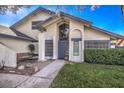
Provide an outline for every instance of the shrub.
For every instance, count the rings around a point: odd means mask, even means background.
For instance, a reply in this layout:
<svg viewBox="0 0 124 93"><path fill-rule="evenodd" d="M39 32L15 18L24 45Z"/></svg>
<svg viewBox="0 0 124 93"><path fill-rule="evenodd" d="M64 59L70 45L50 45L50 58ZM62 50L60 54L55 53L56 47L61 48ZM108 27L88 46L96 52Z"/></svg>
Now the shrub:
<svg viewBox="0 0 124 93"><path fill-rule="evenodd" d="M35 45L34 44L30 44L29 46L28 44L28 47L30 51L29 55L32 57L36 56L35 55L34 53L35 49Z"/></svg>
<svg viewBox="0 0 124 93"><path fill-rule="evenodd" d="M85 49L85 53L84 51L85 55L84 54L85 58L85 62L92 63L102 64L117 65L124 65L124 49Z"/></svg>
<svg viewBox="0 0 124 93"><path fill-rule="evenodd" d="M30 44L28 47L30 51L30 52L34 52L35 50L35 48L34 44Z"/></svg>

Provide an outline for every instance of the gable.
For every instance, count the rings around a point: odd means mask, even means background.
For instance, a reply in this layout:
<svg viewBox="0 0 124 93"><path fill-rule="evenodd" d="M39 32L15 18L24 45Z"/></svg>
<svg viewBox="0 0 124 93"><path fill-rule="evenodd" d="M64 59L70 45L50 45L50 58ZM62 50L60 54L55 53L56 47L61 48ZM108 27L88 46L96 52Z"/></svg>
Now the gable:
<svg viewBox="0 0 124 93"><path fill-rule="evenodd" d="M47 19L52 15L43 11L37 11L37 12L26 18L23 18L23 21L18 24L17 24L15 28L16 28L26 23L34 21L43 21Z"/></svg>
<svg viewBox="0 0 124 93"><path fill-rule="evenodd" d="M40 11L35 13L34 14L25 20L21 23L17 25L16 25L15 29L22 33L27 35L35 39L38 39L38 36L37 38L39 31L37 30L32 30L32 22L41 21L43 21L47 19L52 15L48 13L43 11Z"/></svg>
<svg viewBox="0 0 124 93"><path fill-rule="evenodd" d="M43 22L41 22L38 24L36 25L39 26L40 26L46 23L50 23L49 22L58 18L61 18L67 20L69 19L70 21L70 19L78 22L84 23L84 25L89 26L93 23L91 22L86 20L72 15L62 12L58 12L60 13L55 14Z"/></svg>

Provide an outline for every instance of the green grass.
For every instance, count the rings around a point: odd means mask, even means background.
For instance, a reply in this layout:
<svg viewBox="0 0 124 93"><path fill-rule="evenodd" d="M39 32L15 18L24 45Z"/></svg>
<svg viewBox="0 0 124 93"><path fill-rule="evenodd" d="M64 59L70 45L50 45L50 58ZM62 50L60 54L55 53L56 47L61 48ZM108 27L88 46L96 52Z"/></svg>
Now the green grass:
<svg viewBox="0 0 124 93"><path fill-rule="evenodd" d="M97 88L102 87L100 88L116 87L124 87L124 67L122 66L107 65L103 65L93 64L83 63L85 64L66 64L62 69L53 82L51 86L51 87L68 88L78 88L82 87L87 88Z"/></svg>

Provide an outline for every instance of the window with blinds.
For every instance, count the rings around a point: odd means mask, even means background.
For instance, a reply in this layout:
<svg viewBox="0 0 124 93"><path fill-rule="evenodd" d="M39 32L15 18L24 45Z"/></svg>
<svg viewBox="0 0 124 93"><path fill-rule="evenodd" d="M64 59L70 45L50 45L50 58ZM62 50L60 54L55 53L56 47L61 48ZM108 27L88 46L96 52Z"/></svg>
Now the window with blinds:
<svg viewBox="0 0 124 93"><path fill-rule="evenodd" d="M37 24L42 21L33 21L32 24L32 30L33 30L37 29L36 24Z"/></svg>
<svg viewBox="0 0 124 93"><path fill-rule="evenodd" d="M110 41L108 40L85 40L84 44L85 48L110 48Z"/></svg>
<svg viewBox="0 0 124 93"><path fill-rule="evenodd" d="M53 55L53 40L45 40L45 56L47 56L52 57Z"/></svg>

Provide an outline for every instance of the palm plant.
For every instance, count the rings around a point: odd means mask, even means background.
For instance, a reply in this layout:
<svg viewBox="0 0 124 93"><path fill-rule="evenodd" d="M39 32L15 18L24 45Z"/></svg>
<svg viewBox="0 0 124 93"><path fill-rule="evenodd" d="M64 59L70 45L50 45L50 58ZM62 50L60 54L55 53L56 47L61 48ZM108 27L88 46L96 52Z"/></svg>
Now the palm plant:
<svg viewBox="0 0 124 93"><path fill-rule="evenodd" d="M35 56L34 55L35 48L34 44L31 44L27 47L29 48L31 57Z"/></svg>

